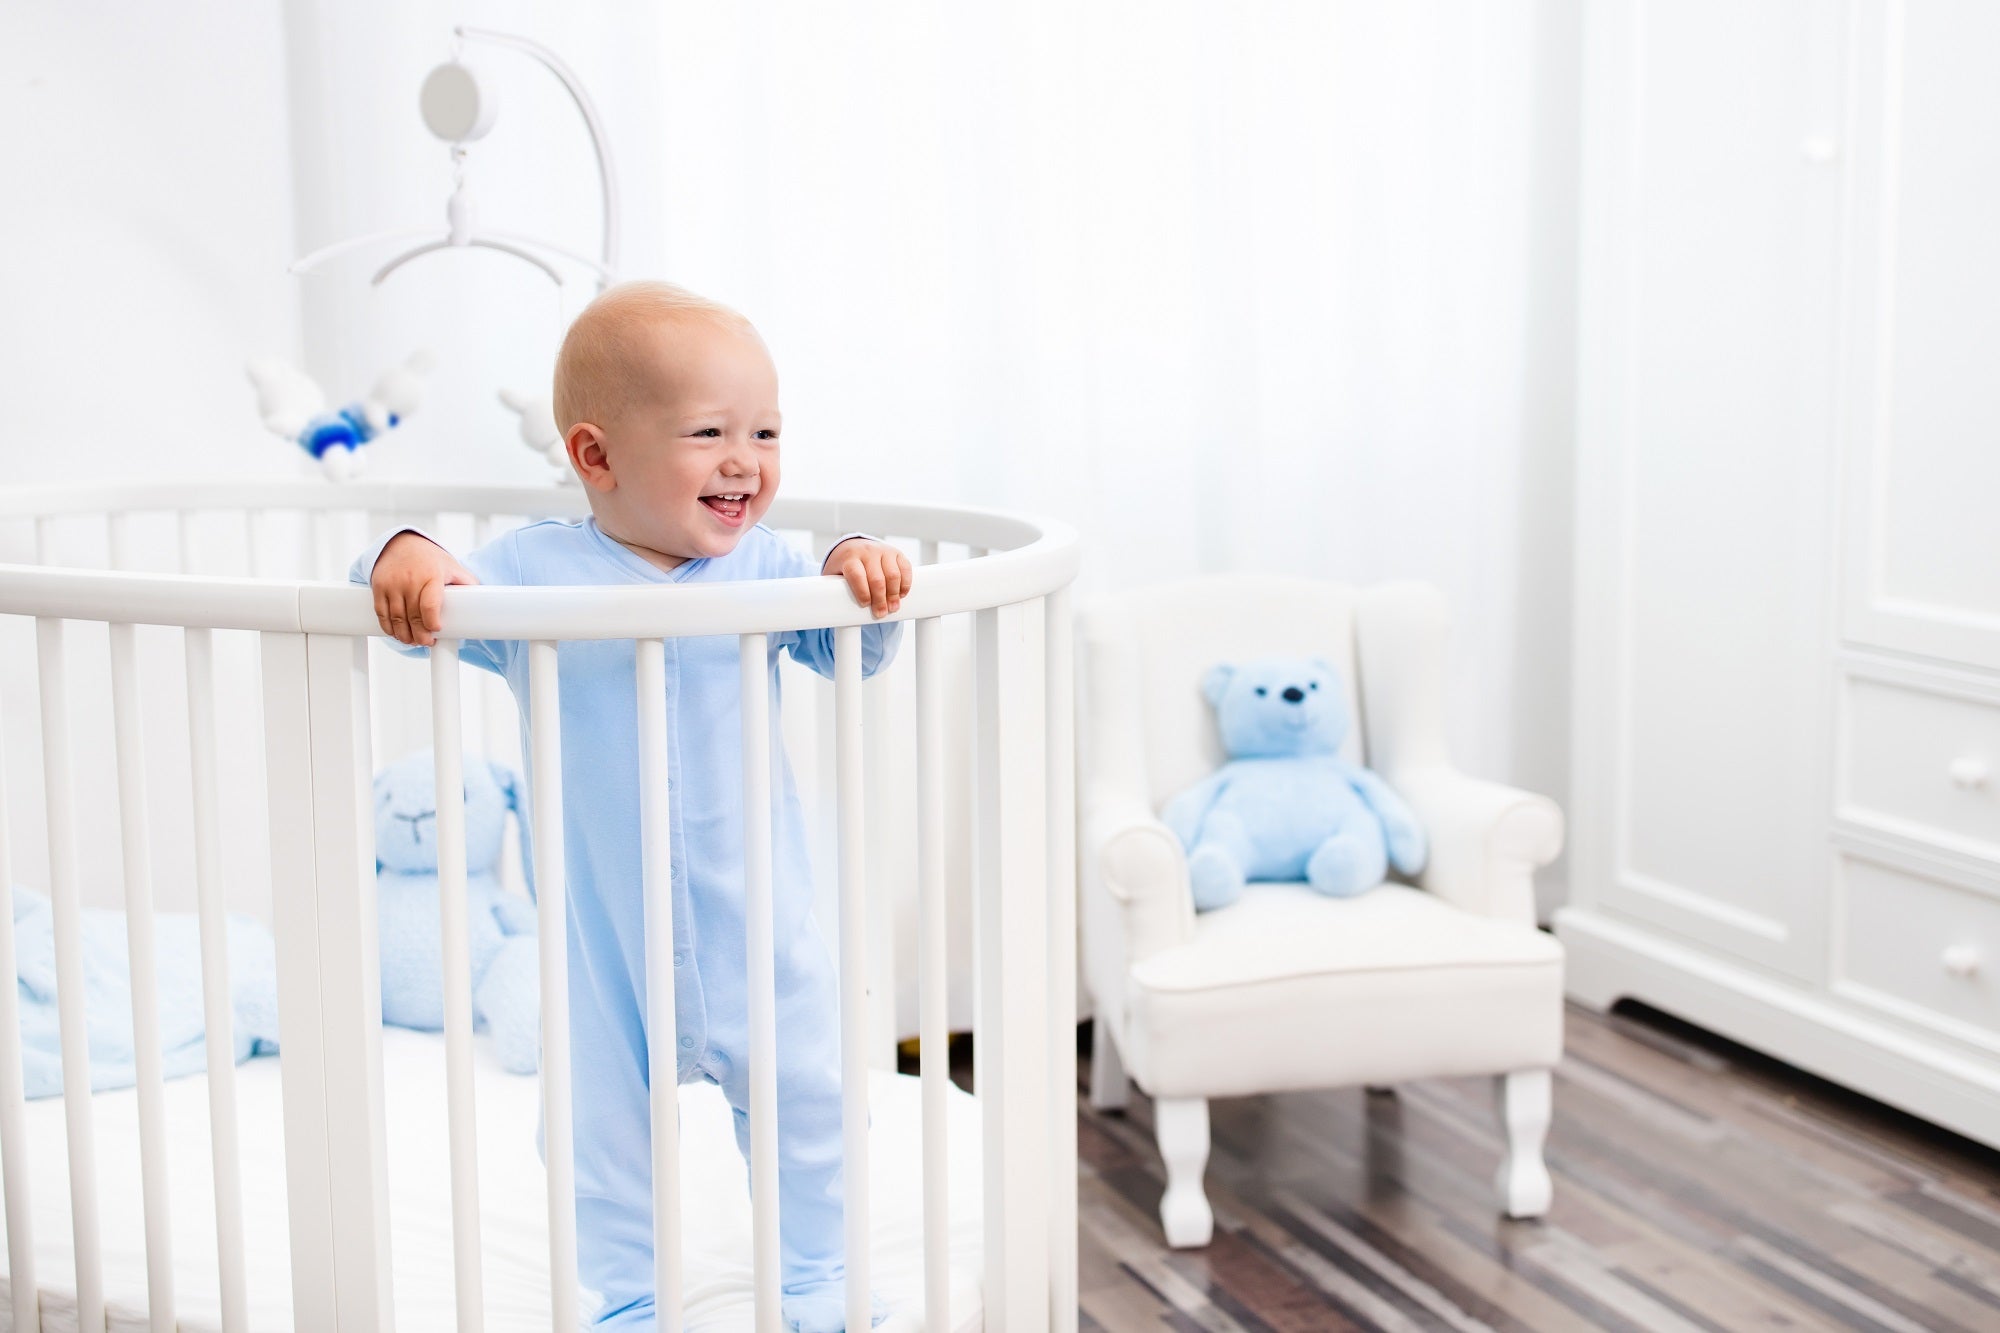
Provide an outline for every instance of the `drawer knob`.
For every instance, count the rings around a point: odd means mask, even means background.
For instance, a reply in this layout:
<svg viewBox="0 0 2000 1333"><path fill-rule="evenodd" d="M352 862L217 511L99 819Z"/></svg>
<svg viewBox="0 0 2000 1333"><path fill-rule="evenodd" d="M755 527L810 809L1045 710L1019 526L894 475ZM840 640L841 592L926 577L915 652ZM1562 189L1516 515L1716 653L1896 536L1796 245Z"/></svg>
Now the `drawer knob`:
<svg viewBox="0 0 2000 1333"><path fill-rule="evenodd" d="M1962 756L1952 761L1948 767L1949 779L1961 789L1972 790L1986 787L1990 776L1990 766L1985 759L1977 756Z"/></svg>
<svg viewBox="0 0 2000 1333"><path fill-rule="evenodd" d="M1978 973L1982 961L1979 949L1974 944L1962 943L1946 947L1941 957L1941 963L1945 971L1954 977L1969 978Z"/></svg>

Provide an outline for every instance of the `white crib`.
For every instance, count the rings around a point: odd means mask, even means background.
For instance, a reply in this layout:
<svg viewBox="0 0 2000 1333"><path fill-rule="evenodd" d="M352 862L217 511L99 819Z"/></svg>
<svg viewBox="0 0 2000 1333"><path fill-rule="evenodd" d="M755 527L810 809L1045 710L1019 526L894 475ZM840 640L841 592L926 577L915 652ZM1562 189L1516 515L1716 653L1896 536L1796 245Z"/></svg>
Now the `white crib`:
<svg viewBox="0 0 2000 1333"><path fill-rule="evenodd" d="M847 798L824 815L841 981L850 1327L866 1328L866 1292L900 1263L912 1276L904 1327L1065 1331L1077 1326L1073 722L1069 596L1078 546L1067 527L972 509L780 499L768 522L823 547L838 533L863 529L904 543L921 570L897 618L916 622L895 672L861 682L859 629L873 618L833 579L650 588L460 588L446 595L446 635L530 641L534 852L539 904L546 1172L516 1133L534 1092L481 1094L502 1082L473 1046L461 812L438 803L447 1001L442 1040L381 1028L369 781L379 757L432 743L440 792L455 791L467 732L504 759L515 722L503 687L480 672L464 690L455 651L408 662L367 644L379 632L367 591L337 582L365 537L393 523L418 523L468 546L523 520L585 513L580 495L559 489L374 485L221 484L44 488L0 493L1 610L0 807L0 1159L4 1165L10 1327L352 1329L578 1327L565 964L556 642L571 639L636 639L645 831L666 828L664 636L738 634L756 683L770 632L835 627L836 681L786 689L794 763L854 794L872 764L905 770L915 815L891 821ZM660 1328L726 1326L779 1329L767 694L743 693L753 1132L742 1301L686 1290L686 1190L725 1194L698 1129L703 1109L656 1087L653 1142ZM131 1093L90 1096L78 922L86 901L126 909L139 1077ZM11 897L28 867L54 901L64 1097L24 1103ZM209 1075L163 1083L152 994L154 911L177 897L199 911ZM281 1056L232 1068L224 912L265 913L278 944ZM949 1086L951 885L969 884L976 1107ZM671 1068L673 986L651 961L672 952L665 839L646 839L644 861L653 1055ZM401 1215L429 1158L442 1157L434 1260ZM102 1239L129 1158L134 1246L107 1250ZM887 1074L895 1036L921 1034L921 1080ZM37 1270L37 1235L66 1225L68 1271ZM444 1094L389 1125L384 1088L422 1104L411 1078ZM917 928L899 933L891 898L907 882ZM38 821L48 829L44 864L18 835ZM909 977L915 1022L897 1020L898 979ZM103 816L80 816L77 791L104 793ZM187 1250L213 1254L213 1273L190 1279ZM954 1292L953 1244L976 1270ZM282 1161L282 1188L244 1164ZM521 1237L546 1233L546 1249L523 1261ZM505 1149L480 1129L501 1121Z"/></svg>

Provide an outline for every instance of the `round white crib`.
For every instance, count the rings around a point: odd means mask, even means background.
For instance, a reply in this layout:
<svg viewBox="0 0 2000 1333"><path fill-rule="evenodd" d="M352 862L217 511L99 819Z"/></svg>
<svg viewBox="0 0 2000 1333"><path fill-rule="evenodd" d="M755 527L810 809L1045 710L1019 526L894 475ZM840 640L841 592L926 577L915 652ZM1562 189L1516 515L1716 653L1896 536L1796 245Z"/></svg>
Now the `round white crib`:
<svg viewBox="0 0 2000 1333"><path fill-rule="evenodd" d="M341 580L368 538L393 525L420 524L462 551L525 521L587 513L579 492L537 488L317 484L88 485L0 491L0 893L0 1163L4 1163L9 1328L576 1329L590 1311L576 1277L555 644L574 639L636 640L649 996L655 1059L672 1066L671 930L666 839L666 730L662 638L737 634L754 665L772 632L833 628L836 679L787 683L783 733L815 824L820 915L839 963L850 1327L863 1327L871 1284L904 1329L1069 1330L1077 1326L1073 714L1069 595L1079 551L1067 527L983 510L781 498L766 522L823 550L840 532L867 531L904 546L920 569L896 619L916 622L894 668L861 680L861 628L874 619L832 578L653 587L451 589L441 641L426 663L384 650L368 592ZM466 737L529 771L541 965L542 1077L506 1076L474 1044L461 812L448 800L438 810L446 1014L442 1038L382 1029L369 780L379 761L432 745L440 793L458 789ZM718 1094L655 1087L653 1161L659 1327L780 1329L774 1120L753 1115L749 1198ZM768 696L743 692L752 1108L775 1105L772 956ZM122 908L131 962L135 1086L92 1096L80 921L89 907ZM50 895L63 1096L25 1101L14 917L15 884ZM183 906L197 915L208 1074L163 1080L155 992L155 911ZM232 1065L226 913L264 918L276 942L280 1055ZM528 755L503 684L479 671L463 684L454 642L497 637L530 643ZM974 1031L976 1101L948 1082L948 1032ZM921 1036L920 1078L893 1073L897 1039ZM863 776L904 801L859 802ZM531 1141L538 1109L548 1127L545 1171Z"/></svg>

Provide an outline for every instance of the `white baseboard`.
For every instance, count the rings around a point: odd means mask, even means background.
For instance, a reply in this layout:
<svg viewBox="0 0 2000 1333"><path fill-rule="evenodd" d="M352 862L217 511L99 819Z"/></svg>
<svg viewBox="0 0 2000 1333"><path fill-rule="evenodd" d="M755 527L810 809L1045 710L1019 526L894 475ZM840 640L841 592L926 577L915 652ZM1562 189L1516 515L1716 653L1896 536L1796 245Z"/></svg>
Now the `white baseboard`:
<svg viewBox="0 0 2000 1333"><path fill-rule="evenodd" d="M1571 998L1602 1011L1623 997L1642 1002L1991 1146L2000 1148L2000 1062L1861 1015L1809 990L1713 956L1587 908L1565 907L1556 912L1555 931L1567 950L1566 986Z"/></svg>

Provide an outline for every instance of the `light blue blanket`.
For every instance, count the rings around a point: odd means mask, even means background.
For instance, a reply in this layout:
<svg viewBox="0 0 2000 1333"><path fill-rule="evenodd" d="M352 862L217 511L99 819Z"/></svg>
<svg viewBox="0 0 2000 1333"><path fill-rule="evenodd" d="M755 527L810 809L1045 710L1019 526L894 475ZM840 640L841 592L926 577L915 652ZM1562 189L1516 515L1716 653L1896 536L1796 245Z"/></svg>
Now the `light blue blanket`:
<svg viewBox="0 0 2000 1333"><path fill-rule="evenodd" d="M83 911L83 959L92 1091L132 1086L136 1077L126 922L124 912L94 909ZM60 1095L62 1088L52 904L47 897L16 887L13 893L22 1055L26 1098ZM155 918L159 1024L164 1077L171 1078L203 1070L206 1065L198 922L192 914L161 912ZM230 913L227 932L235 1062L279 1050L274 941L266 928L249 918Z"/></svg>

